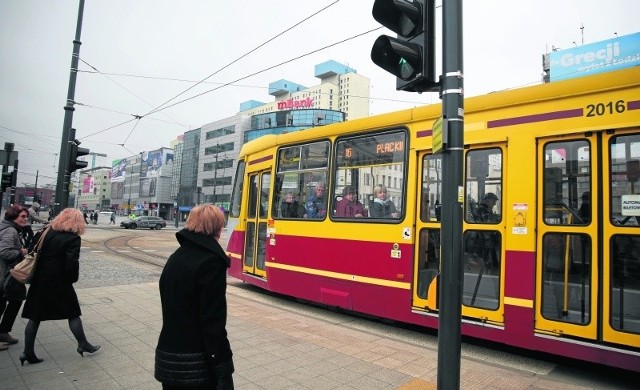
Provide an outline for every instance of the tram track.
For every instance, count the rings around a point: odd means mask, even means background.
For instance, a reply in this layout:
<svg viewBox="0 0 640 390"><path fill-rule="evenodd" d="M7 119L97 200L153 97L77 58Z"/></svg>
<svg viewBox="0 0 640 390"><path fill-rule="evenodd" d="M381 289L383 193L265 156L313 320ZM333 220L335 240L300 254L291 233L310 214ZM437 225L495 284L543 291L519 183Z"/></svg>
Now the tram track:
<svg viewBox="0 0 640 390"><path fill-rule="evenodd" d="M158 268L162 268L169 256L168 252L155 253L151 252L159 249L141 249L142 244L135 242L141 240L146 240L144 247L149 246L149 241L158 241L158 237L151 237L146 234L133 234L129 233L127 234L109 238L105 240L82 240L89 246L85 249L95 252L103 251L113 255L120 259ZM170 248L171 253L175 248Z"/></svg>

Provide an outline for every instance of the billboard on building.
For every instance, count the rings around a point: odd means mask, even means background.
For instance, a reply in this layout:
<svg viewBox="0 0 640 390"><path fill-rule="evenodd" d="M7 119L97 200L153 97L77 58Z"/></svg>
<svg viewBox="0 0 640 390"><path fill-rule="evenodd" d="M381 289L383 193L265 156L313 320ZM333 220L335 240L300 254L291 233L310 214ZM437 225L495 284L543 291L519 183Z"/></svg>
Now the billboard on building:
<svg viewBox="0 0 640 390"><path fill-rule="evenodd" d="M118 160L113 160L112 163L111 182L123 182L125 181L127 161L126 159L120 159Z"/></svg>
<svg viewBox="0 0 640 390"><path fill-rule="evenodd" d="M580 46L565 50L558 51L550 53L550 81L557 81L636 66L640 65L640 33L632 34Z"/></svg>
<svg viewBox="0 0 640 390"><path fill-rule="evenodd" d="M85 194L93 194L94 192L94 178L90 175L83 179L82 193Z"/></svg>
<svg viewBox="0 0 640 390"><path fill-rule="evenodd" d="M157 150L155 151L143 152L140 170L140 178L151 177L156 177L161 174L162 164L162 150Z"/></svg>

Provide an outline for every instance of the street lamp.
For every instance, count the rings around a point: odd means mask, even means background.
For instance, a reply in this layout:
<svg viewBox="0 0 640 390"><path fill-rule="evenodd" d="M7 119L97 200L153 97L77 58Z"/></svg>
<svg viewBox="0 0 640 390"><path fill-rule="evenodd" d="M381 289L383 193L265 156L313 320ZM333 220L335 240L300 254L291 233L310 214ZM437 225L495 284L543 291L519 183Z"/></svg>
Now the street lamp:
<svg viewBox="0 0 640 390"><path fill-rule="evenodd" d="M215 206L217 199L216 191L217 187L217 178L218 164L219 144L216 144L215 162L214 167L214 176L213 197L213 202L212 202Z"/></svg>
<svg viewBox="0 0 640 390"><path fill-rule="evenodd" d="M130 175L129 190L129 194L127 206L127 215L130 215L131 213L131 196L133 177L133 167L131 164L130 171Z"/></svg>

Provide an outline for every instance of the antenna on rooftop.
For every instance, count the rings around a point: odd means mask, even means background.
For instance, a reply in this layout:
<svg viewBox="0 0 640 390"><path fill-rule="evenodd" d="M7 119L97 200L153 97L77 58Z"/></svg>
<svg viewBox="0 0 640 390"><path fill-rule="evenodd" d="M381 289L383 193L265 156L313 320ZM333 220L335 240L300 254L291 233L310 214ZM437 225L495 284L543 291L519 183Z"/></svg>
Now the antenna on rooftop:
<svg viewBox="0 0 640 390"><path fill-rule="evenodd" d="M581 24L581 28L580 26L581 32L582 45L584 45L584 26L582 22Z"/></svg>

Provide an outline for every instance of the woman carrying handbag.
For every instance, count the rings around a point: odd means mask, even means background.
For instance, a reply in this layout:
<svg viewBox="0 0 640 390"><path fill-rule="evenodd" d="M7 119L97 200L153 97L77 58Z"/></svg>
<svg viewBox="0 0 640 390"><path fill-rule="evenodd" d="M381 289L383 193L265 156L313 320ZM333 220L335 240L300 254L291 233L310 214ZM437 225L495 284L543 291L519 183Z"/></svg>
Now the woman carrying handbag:
<svg viewBox="0 0 640 390"><path fill-rule="evenodd" d="M20 237L20 232L24 227L28 225L28 214L27 210L17 205L13 205L5 210L4 220L0 221L0 315L1 319L0 324L0 350L6 349L7 345L15 344L19 340L9 335L26 294L26 287L12 278L9 273L9 270L22 260L27 253L27 249L22 248Z"/></svg>
<svg viewBox="0 0 640 390"><path fill-rule="evenodd" d="M80 305L73 284L79 279L79 260L81 244L81 236L85 231L86 226L81 212L75 209L69 208L63 210L50 224L50 230L43 239L23 311L21 316L29 320L25 328L25 343L23 352L19 358L23 366L25 361L31 364L41 363L43 359L38 358L35 353L34 347L36 335L41 321L52 320L68 319L69 327L78 343L77 352L82 355L96 352L101 346L90 344L87 340L82 326Z"/></svg>

